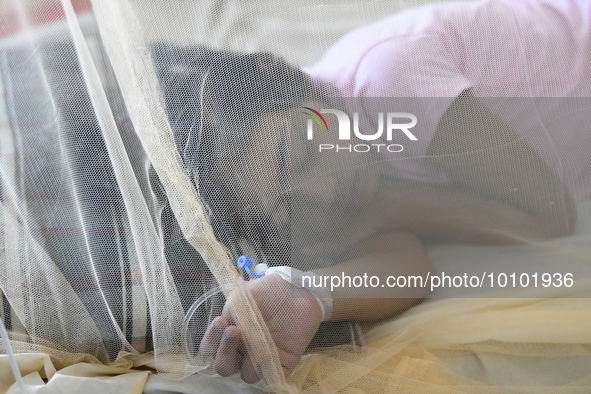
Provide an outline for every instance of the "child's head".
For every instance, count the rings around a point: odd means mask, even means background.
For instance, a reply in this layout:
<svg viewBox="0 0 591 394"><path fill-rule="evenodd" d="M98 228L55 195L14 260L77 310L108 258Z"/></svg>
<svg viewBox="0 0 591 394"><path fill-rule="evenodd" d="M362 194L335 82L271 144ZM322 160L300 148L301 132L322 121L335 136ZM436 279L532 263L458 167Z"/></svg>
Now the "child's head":
<svg viewBox="0 0 591 394"><path fill-rule="evenodd" d="M312 101L313 88L310 79L302 71L267 53L235 54L198 48L183 49L160 46L155 48L154 55L166 101L166 105L180 155L209 211L211 221L218 238L237 253L245 253L239 246L241 239L247 240L256 250L270 252L266 257L286 261L294 238L310 237L316 240L325 235L322 227L334 225L335 210L341 211L355 188L351 186L359 174L343 169L351 167L351 155L318 154L316 146L309 144L305 137L307 118L303 113L303 105L321 108L326 104ZM329 138L325 133L317 138ZM330 125L335 119L327 119Z"/></svg>
<svg viewBox="0 0 591 394"><path fill-rule="evenodd" d="M263 131L267 128L275 126L269 116L273 117L289 108L299 107L306 97L311 96L312 86L308 77L297 68L268 53L240 54L197 47L182 48L166 44L157 44L152 47L152 55L157 70L178 152L201 196L208 206L211 220L218 237L228 245L235 245L238 238L255 240L276 230L266 224L271 203L270 194L279 195L286 190L284 169L287 152L285 130ZM245 217L251 217L247 224L242 221ZM268 124L261 124L262 119L268 119ZM247 190L252 186L252 194Z"/></svg>

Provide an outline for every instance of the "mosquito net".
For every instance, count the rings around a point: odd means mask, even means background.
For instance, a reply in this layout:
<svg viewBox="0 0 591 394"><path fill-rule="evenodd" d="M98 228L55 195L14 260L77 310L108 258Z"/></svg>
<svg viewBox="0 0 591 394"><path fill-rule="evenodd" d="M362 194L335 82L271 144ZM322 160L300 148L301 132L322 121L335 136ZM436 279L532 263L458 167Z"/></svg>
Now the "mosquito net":
<svg viewBox="0 0 591 394"><path fill-rule="evenodd" d="M58 370L77 363L119 365L149 355L156 374L174 382L196 374L222 376L227 387L270 392L343 393L440 393L587 392L591 386L590 242L591 238L591 6L590 0L441 2L411 1L212 1L2 0L0 7L0 243L0 314L14 353L46 353ZM10 372L0 372L4 388L15 382ZM5 337L1 349L9 352Z"/></svg>

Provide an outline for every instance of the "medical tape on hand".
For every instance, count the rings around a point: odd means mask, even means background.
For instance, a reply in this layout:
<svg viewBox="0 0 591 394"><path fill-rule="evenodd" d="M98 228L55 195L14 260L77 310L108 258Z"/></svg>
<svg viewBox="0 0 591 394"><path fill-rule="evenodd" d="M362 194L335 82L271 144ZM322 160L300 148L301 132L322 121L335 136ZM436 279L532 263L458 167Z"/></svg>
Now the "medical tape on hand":
<svg viewBox="0 0 591 394"><path fill-rule="evenodd" d="M265 271L265 275L276 274L286 281L297 287L307 289L318 303L322 318L321 321L326 321L331 317L333 309L333 300L331 294L330 289L326 287L318 287L314 286L314 278L317 277L316 283L322 283L322 277L312 272L305 272L286 266L281 266L279 267L273 267L269 268ZM303 281L302 277L306 277L305 281Z"/></svg>

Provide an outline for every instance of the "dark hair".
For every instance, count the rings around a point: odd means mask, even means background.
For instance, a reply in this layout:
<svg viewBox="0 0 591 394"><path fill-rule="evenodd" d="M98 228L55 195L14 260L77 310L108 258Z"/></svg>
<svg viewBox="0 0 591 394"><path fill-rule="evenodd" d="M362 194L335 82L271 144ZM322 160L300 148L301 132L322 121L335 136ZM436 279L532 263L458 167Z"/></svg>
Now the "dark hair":
<svg viewBox="0 0 591 394"><path fill-rule="evenodd" d="M262 114L301 105L305 98L311 96L312 88L310 80L301 70L288 64L280 58L268 53L241 54L214 50L199 46L181 47L160 43L152 46L152 55L160 81L168 114L180 157L202 200L207 206L210 221L217 237L236 255L242 253L238 244L239 238L247 239L257 247L265 249L267 235L273 234L273 229L263 222L244 225L234 211L237 202L235 194L223 182L220 173L229 169L224 164L230 153L235 152L249 141L249 124Z"/></svg>

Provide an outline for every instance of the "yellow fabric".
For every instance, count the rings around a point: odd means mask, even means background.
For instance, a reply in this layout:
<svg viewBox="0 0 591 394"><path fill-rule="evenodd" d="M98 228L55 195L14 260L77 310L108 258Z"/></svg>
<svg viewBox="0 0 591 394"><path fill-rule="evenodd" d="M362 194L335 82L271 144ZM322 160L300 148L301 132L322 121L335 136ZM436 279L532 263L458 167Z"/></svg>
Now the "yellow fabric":
<svg viewBox="0 0 591 394"><path fill-rule="evenodd" d="M485 298L481 299L452 299L427 302L414 308L402 316L377 325L367 332L368 345L360 349L344 346L318 352L305 357L289 379L295 389L306 393L325 392L360 393L506 393L524 390L531 392L582 392L591 388L591 374L556 387L549 387L545 385L516 388L488 385L486 368L478 374L482 379L476 381L453 372L441 359L447 356L469 356L502 355L515 360L516 369L510 373L519 373L517 365L550 357L575 357L588 360L591 356L591 298L554 298L550 299L532 298ZM554 374L568 376L567 367L555 361ZM576 278L590 289L591 277ZM526 289L518 295L526 297L536 290Z"/></svg>

